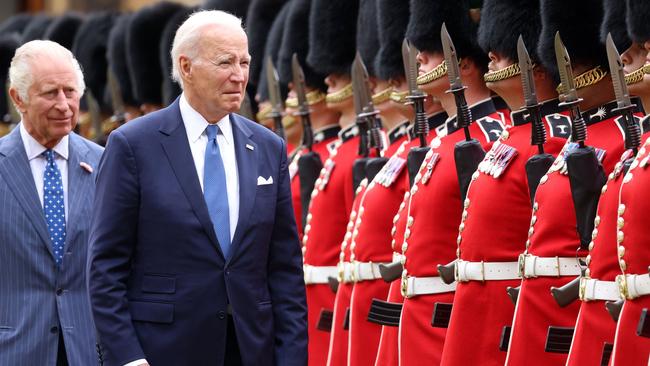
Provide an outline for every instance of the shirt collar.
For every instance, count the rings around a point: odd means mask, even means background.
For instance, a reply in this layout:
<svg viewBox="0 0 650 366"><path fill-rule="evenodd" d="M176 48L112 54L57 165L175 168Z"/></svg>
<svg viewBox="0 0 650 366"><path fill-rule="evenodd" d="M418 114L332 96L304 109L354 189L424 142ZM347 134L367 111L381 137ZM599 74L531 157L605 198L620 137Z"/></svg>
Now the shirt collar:
<svg viewBox="0 0 650 366"><path fill-rule="evenodd" d="M188 103L183 92L180 98L179 103L180 113L184 123L189 140L193 143L197 141L204 133L206 128L209 124L205 118ZM227 115L217 122L217 124L228 144L233 144L233 140L232 127L229 115Z"/></svg>
<svg viewBox="0 0 650 366"><path fill-rule="evenodd" d="M21 120L20 125L20 133L21 137L27 156L30 161L40 156L47 148L41 145L34 137L29 134ZM55 152L61 157L66 160L68 160L69 152L69 137L70 136L66 135L51 149Z"/></svg>

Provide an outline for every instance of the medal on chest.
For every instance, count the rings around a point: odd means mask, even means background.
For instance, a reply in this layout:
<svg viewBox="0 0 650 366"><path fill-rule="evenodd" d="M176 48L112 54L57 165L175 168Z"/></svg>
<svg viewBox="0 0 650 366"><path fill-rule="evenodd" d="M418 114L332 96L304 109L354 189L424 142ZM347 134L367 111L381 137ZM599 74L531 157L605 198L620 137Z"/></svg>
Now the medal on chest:
<svg viewBox="0 0 650 366"><path fill-rule="evenodd" d="M504 172L517 154L517 150L515 148L503 143L495 143L492 149L487 152L483 160L478 167L478 171L491 176L498 179Z"/></svg>
<svg viewBox="0 0 650 366"><path fill-rule="evenodd" d="M566 157L574 150L579 147L579 144L574 142L568 142L565 146L561 153L557 157L550 169L550 172L560 171L558 172L563 175L568 175L568 170L566 162ZM596 157L599 163L601 163L606 153L606 150L594 147Z"/></svg>
<svg viewBox="0 0 650 366"><path fill-rule="evenodd" d="M406 164L406 159L400 158L397 154L392 156L377 175L374 180L379 184L387 188L391 186L395 181Z"/></svg>

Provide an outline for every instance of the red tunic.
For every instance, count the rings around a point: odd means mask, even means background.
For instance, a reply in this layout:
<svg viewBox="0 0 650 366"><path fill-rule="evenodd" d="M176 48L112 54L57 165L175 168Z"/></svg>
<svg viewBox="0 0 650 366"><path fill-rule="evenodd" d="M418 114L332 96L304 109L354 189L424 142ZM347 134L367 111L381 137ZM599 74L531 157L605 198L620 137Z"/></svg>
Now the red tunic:
<svg viewBox="0 0 650 366"><path fill-rule="evenodd" d="M629 177L627 183L623 184L620 194L620 203L626 207L624 211L619 217L625 224L619 231L623 233L623 239L618 245L617 259L623 260L626 264L618 263L623 273L648 276L648 265L650 265L650 238L648 234L648 220L646 215L650 210L650 199L647 194L650 190L650 166L648 162L650 154L650 139L647 139L640 150L638 155L628 172ZM625 365L647 365L650 353L650 338L637 335L636 331L643 309L650 309L650 295L626 300L620 315L616 331L612 361L612 366Z"/></svg>
<svg viewBox="0 0 650 366"><path fill-rule="evenodd" d="M391 143L385 153L385 157L390 158L394 156L393 161L402 161L402 169L392 177L393 181L391 185L386 186L379 183L387 167L393 162L389 161L373 181L369 183L360 207L350 247L350 260L359 262L388 263L392 261L391 233L392 225L392 220L408 188L408 176L406 166L406 158L411 145L415 145L417 141L406 141L406 129L402 129L402 136L391 138ZM354 282L350 300L350 326L348 342L348 361L350 365L374 365L381 332L381 325L367 321L368 312L373 298L383 299L387 298L389 285L381 279Z"/></svg>
<svg viewBox="0 0 650 366"><path fill-rule="evenodd" d="M353 201L353 190L352 167L353 163L358 157L358 139L356 125L339 132L342 137L340 145L330 154L330 158L324 162L324 167L313 191L309 212L304 230L303 243L304 264L314 266L337 266L341 244L343 240ZM308 332L309 340L308 349L310 366L318 366L326 364L330 332L318 330L316 326L322 310L333 310L335 295L327 284L307 284L306 288L308 315Z"/></svg>
<svg viewBox="0 0 650 366"><path fill-rule="evenodd" d="M291 182L292 203L294 210L294 214L296 221L298 233L301 239L303 235L302 220L302 209L300 193L300 181L298 171L298 161L301 156L309 150L303 147L294 153L290 163L289 170ZM314 142L311 149L318 154L323 162L328 159L330 154L329 145L334 142L340 129L337 125L333 125L318 130L314 132Z"/></svg>
<svg viewBox="0 0 650 366"><path fill-rule="evenodd" d="M449 134L442 138L434 138L431 143L432 149L420 168L420 178L411 190L408 215L400 215L396 224L398 231L404 231L403 235L397 237L400 241L396 243L406 257L403 276L429 277L438 275L435 265L442 263L446 264L455 258L455 248L451 243L455 242L462 208L458 179L454 159L454 145L465 138L463 131L449 128ZM424 359L429 364L439 364L446 329L430 327L434 303L439 302L451 303L454 293L445 294L416 296L404 300L399 330L399 360L401 365L421 365ZM474 105L471 109L475 122L470 125L470 135L480 142L484 149L489 149L492 141L496 140L503 130L504 122L497 113L491 100ZM427 174L429 162L435 156L438 161ZM446 124L452 127L453 122Z"/></svg>
<svg viewBox="0 0 650 366"><path fill-rule="evenodd" d="M509 128L494 145L491 152L497 154L497 160L510 161L502 164L500 176L479 171L475 172L468 193L458 235L459 259L472 262L515 262L525 247L527 231L531 217L531 208L529 188L525 167L528 159L538 153L538 148L530 143L532 126L523 116L523 112L512 113L514 127ZM510 325L514 308L506 292L506 287L518 287L520 279L459 282L458 282L447 336L442 356L442 364L454 365L461 364L502 365L507 354L499 348L504 327ZM550 137L544 147L545 152L555 156L564 144L565 139Z"/></svg>
<svg viewBox="0 0 650 366"><path fill-rule="evenodd" d="M375 365L379 366L386 365L397 365L399 362L399 327L389 326L382 326L381 334L376 358ZM404 235L406 227L406 220L399 220L404 214L409 215L408 210L410 199L410 192L405 194L396 214L393 218L393 239L391 243L392 249L394 253L403 254L401 249L404 239ZM429 117L428 121L430 132L427 136L427 143L430 143L433 138L439 133L435 129L447 120L447 114L444 112L439 112ZM390 283L387 301L393 303L403 303L404 298L401 293L401 278Z"/></svg>
<svg viewBox="0 0 650 366"><path fill-rule="evenodd" d="M545 345L549 327L573 327L580 304L578 300L565 307L560 307L550 293L550 287L560 287L575 278L573 275L562 277L542 277L523 279L515 314L508 356L508 364L517 365L523 362L541 365L565 363L567 354L545 352ZM576 219L568 176L559 171L565 161L559 156L548 174L546 182L539 186L536 194L534 214L537 220L531 225L532 233L529 238L527 253L541 257L573 257L586 255L585 250L579 250L579 238L576 228ZM588 135L586 144L606 151L605 157L602 163L605 171L610 171L622 152L622 134L620 128L607 114L598 116L598 109L582 112L586 119ZM601 118L607 119L602 122L597 122ZM556 128L551 131L561 132Z"/></svg>

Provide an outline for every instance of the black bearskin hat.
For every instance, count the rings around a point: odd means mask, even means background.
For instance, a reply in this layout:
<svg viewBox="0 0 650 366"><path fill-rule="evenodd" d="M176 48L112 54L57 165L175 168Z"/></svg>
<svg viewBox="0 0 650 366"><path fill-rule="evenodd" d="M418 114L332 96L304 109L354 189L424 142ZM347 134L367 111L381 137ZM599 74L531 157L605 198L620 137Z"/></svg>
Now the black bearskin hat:
<svg viewBox="0 0 650 366"><path fill-rule="evenodd" d="M99 12L89 15L79 27L72 46L72 51L82 68L86 85L93 95L99 104L103 112L110 113L111 109L107 86L107 61L106 57L108 40L108 36L117 15L112 12Z"/></svg>
<svg viewBox="0 0 650 366"><path fill-rule="evenodd" d="M477 44L477 31L478 25L471 20L469 9L470 9L468 0L410 0L410 17L406 37L418 50L442 53L441 30L443 23L445 23L459 58L472 58L479 65L487 65L487 57Z"/></svg>
<svg viewBox="0 0 650 366"><path fill-rule="evenodd" d="M32 19L32 15L25 13L20 13L12 16L0 23L0 35L11 33L16 33L21 34Z"/></svg>
<svg viewBox="0 0 650 366"><path fill-rule="evenodd" d="M478 32L478 43L486 53L492 51L514 62L518 62L517 47L518 38L521 34L533 62L539 62L536 49L541 29L540 6L539 0L485 0L481 13L481 19Z"/></svg>
<svg viewBox="0 0 650 366"><path fill-rule="evenodd" d="M541 0L542 29L537 51L543 66L554 75L558 75L554 44L555 34L559 31L563 42L574 65L581 64L590 67L601 66L608 69L605 47L600 41L600 27L603 16L602 1L584 0L573 0L569 1L559 0Z"/></svg>
<svg viewBox="0 0 650 366"><path fill-rule="evenodd" d="M22 36L22 42L23 44L33 40L39 40L43 38L48 26L52 22L52 18L48 16L40 14L32 17L31 21L27 24L23 31Z"/></svg>
<svg viewBox="0 0 650 366"><path fill-rule="evenodd" d="M247 16L246 31L248 36L249 52L251 56L251 61L249 71L249 84L253 87L257 85L259 81L260 72L262 68L263 62L264 49L269 32L275 18L287 0L253 0L250 5ZM297 37L306 37L306 34L298 34Z"/></svg>
<svg viewBox="0 0 650 366"><path fill-rule="evenodd" d="M650 40L650 22L648 18L650 14L650 2L647 0L626 0L627 8L627 14L626 16L628 31L633 41L640 43L643 43Z"/></svg>
<svg viewBox="0 0 650 366"><path fill-rule="evenodd" d="M207 10L219 10L227 12L234 15L239 18L243 20L245 24L247 13L251 0L207 0L201 8Z"/></svg>
<svg viewBox="0 0 650 366"><path fill-rule="evenodd" d="M83 21L83 17L77 13L71 12L56 18L50 23L44 35L44 38L58 43L68 49L72 49L74 38L79 27Z"/></svg>
<svg viewBox="0 0 650 366"><path fill-rule="evenodd" d="M379 46L377 19L377 7L376 0L360 0L357 23L356 40L357 49L363 61L370 76L376 76L375 65L375 59L379 49Z"/></svg>
<svg viewBox="0 0 650 366"><path fill-rule="evenodd" d="M621 53L628 49L632 45L632 41L627 31L626 18L626 5L624 1L618 0L604 0L604 14L600 32L600 40L605 45L608 33L611 33L614 42L617 48Z"/></svg>
<svg viewBox="0 0 650 366"><path fill-rule="evenodd" d="M10 33L0 34L0 82L3 86L0 90L0 123L10 123L11 121L8 96L6 87L4 87L7 83L10 64L16 50L20 45L21 40L19 34L16 32L8 32Z"/></svg>
<svg viewBox="0 0 650 366"><path fill-rule="evenodd" d="M159 55L159 46L163 30L169 19L178 11L184 7L179 4L168 2L161 2L150 6L142 8L133 15L127 30L127 61L129 66L132 86L135 97L141 103L162 104L162 74Z"/></svg>
<svg viewBox="0 0 650 366"><path fill-rule="evenodd" d="M114 74L122 96L125 105L137 107L141 104L134 98L127 61L126 48L126 30L132 15L127 13L117 18L109 34L107 49L107 53L108 65Z"/></svg>
<svg viewBox="0 0 650 366"><path fill-rule="evenodd" d="M350 74L350 68L356 53L355 37L356 33L356 26L359 7L359 0L313 0L309 17L309 51L307 57L307 63L318 73L325 75L336 73L341 74Z"/></svg>
<svg viewBox="0 0 650 366"><path fill-rule="evenodd" d="M264 55L262 59L262 66L257 87L257 93L259 96L259 102L264 101L269 99L268 86L266 78L266 60L267 56L270 56L277 70L277 63L278 55L281 45L286 21L290 8L290 2L286 3L278 14L272 25L266 42ZM282 97L285 98L288 92L287 84L280 83Z"/></svg>
<svg viewBox="0 0 650 366"><path fill-rule="evenodd" d="M401 47L409 20L409 2L402 0L378 0L377 7L377 12L378 34L380 46L375 62L376 76L383 80L387 80L404 76L404 66L402 58Z"/></svg>

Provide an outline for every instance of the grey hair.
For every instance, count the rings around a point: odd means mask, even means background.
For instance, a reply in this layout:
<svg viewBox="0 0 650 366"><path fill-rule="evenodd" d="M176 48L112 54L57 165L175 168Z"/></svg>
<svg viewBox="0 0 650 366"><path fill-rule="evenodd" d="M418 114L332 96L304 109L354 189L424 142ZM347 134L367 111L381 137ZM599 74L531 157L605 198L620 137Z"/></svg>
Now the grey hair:
<svg viewBox="0 0 650 366"><path fill-rule="evenodd" d="M10 87L16 89L21 99L28 102L28 91L33 82L32 74L32 65L39 57L54 58L64 58L69 60L72 64L76 75L78 88L77 92L82 95L85 89L85 84L82 70L78 62L70 50L53 41L45 40L34 40L24 44L17 49L11 61L9 72Z"/></svg>
<svg viewBox="0 0 650 366"><path fill-rule="evenodd" d="M175 35L171 51L172 65L172 79L179 83L182 89L183 85L179 70L180 68L179 58L181 54L187 56L190 60L194 60L198 56L199 50L199 43L202 36L202 28L212 25L223 26L238 28L244 31L241 19L227 12L216 10L202 10L193 13L189 17L178 29Z"/></svg>

